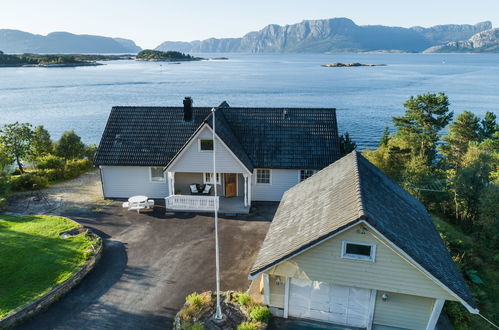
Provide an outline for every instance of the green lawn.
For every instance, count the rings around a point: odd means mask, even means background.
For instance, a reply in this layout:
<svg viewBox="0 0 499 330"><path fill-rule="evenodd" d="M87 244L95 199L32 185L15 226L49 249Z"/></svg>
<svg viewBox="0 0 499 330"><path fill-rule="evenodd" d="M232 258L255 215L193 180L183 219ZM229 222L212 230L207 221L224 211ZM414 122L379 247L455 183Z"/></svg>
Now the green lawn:
<svg viewBox="0 0 499 330"><path fill-rule="evenodd" d="M44 294L71 276L85 261L91 254L93 241L87 234L83 234L65 239L59 237L60 233L76 227L75 223L66 218L45 216L33 216L15 217L1 215L0 220L0 318L25 305Z"/></svg>

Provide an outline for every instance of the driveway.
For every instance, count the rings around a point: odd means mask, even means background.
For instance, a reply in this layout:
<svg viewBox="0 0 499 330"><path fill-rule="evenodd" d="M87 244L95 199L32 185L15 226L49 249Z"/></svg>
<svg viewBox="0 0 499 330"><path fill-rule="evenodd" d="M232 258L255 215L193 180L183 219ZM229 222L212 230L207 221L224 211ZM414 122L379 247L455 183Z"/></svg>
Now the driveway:
<svg viewBox="0 0 499 330"><path fill-rule="evenodd" d="M203 214L183 213L165 213L164 208L155 208L154 212L139 214L122 209L120 203L115 202L96 212L85 210L65 214L93 230L103 238L105 246L103 257L94 270L72 291L45 311L24 323L19 328L28 329L171 329L172 319L183 303L186 295L194 291L215 290L214 222L212 217ZM276 208L276 204L255 204L250 215L229 218L221 217L219 222L221 246L221 290L236 289L248 289L247 275L266 233Z"/></svg>

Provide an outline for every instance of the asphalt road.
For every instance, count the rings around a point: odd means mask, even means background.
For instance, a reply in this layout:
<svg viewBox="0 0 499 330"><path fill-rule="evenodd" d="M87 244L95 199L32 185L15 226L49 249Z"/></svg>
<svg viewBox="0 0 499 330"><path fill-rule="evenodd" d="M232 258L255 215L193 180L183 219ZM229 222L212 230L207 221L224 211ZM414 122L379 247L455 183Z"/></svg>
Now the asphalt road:
<svg viewBox="0 0 499 330"><path fill-rule="evenodd" d="M194 291L214 290L215 286L214 224L213 218L202 214L182 213L166 213L160 207L153 213L136 214L122 209L117 202L98 212L74 213L67 215L91 229L104 238L104 254L96 268L74 289L47 309L18 327L22 329L169 329L174 316L183 303L186 295ZM276 205L254 205L252 214L236 218L221 218L220 222L222 290L235 289L246 289L249 285L247 275L266 233L275 210Z"/></svg>

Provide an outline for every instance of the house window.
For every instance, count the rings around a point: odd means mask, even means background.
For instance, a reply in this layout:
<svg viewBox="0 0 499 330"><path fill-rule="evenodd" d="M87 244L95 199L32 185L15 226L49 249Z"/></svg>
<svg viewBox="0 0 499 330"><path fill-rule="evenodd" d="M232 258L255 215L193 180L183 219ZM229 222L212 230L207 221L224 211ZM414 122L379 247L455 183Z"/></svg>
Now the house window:
<svg viewBox="0 0 499 330"><path fill-rule="evenodd" d="M313 175L318 171L315 170L300 170L300 182L304 181L305 180Z"/></svg>
<svg viewBox="0 0 499 330"><path fill-rule="evenodd" d="M152 182L166 182L166 180L164 172L162 167L151 167L150 170L150 177Z"/></svg>
<svg viewBox="0 0 499 330"><path fill-rule="evenodd" d="M269 169L257 169L256 172L256 183L259 184L270 184L271 182L271 170Z"/></svg>
<svg viewBox="0 0 499 330"><path fill-rule="evenodd" d="M214 148L213 141L212 139L200 139L199 142L199 150L202 151L213 151Z"/></svg>
<svg viewBox="0 0 499 330"><path fill-rule="evenodd" d="M213 184L213 173L211 173L207 172L209 173L204 173L203 180L205 185L206 184ZM216 173L216 184L221 184L221 178L220 173Z"/></svg>
<svg viewBox="0 0 499 330"><path fill-rule="evenodd" d="M357 242L343 241L342 244L342 258L359 260L363 260L370 261L374 262L375 260L376 244L361 243Z"/></svg>

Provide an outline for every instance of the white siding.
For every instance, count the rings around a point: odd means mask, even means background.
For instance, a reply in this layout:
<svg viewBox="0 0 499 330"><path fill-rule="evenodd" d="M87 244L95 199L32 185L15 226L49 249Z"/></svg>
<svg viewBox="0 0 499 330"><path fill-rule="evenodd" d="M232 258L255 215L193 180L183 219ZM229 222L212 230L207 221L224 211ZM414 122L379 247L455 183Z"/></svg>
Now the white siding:
<svg viewBox="0 0 499 330"><path fill-rule="evenodd" d="M279 169L271 169L271 184L256 184L256 168L252 176L252 201L280 201L284 192L299 183L299 170Z"/></svg>
<svg viewBox="0 0 499 330"><path fill-rule="evenodd" d="M163 198L169 195L167 182L161 183L150 181L150 168L148 167L114 166L110 167L106 166L101 168L101 172L103 188L103 193L105 198L127 198L136 195L145 195L151 198Z"/></svg>
<svg viewBox="0 0 499 330"><path fill-rule="evenodd" d="M201 130L198 136L194 138L192 142L182 153L168 170L172 172L213 172L213 153L209 151L199 151L199 139L212 139L212 132L206 127ZM246 173L247 171L241 164L237 158L217 139L217 142L215 146L216 152L216 162L217 172L226 173Z"/></svg>

